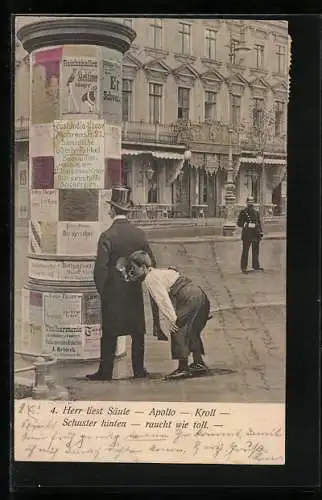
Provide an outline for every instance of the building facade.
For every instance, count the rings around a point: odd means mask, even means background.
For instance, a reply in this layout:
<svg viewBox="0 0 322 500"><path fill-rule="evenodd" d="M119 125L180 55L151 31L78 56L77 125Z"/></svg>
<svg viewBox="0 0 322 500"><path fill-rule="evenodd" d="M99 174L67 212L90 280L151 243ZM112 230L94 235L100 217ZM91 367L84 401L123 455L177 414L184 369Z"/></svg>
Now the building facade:
<svg viewBox="0 0 322 500"><path fill-rule="evenodd" d="M122 82L122 153L124 182L131 188L134 205L133 218L188 217L203 215L222 218L225 214L225 186L228 169L233 169L235 182L236 211L244 204L247 196L253 194L264 215L284 215L286 208L286 178L287 160L286 149L288 82L290 44L286 21L278 21L152 18L112 18L129 25L136 31L137 36L130 50L124 55ZM17 217L22 219L28 215L28 197L27 182L28 174L29 58L18 43L16 49L15 116L16 142L15 153L17 193Z"/></svg>

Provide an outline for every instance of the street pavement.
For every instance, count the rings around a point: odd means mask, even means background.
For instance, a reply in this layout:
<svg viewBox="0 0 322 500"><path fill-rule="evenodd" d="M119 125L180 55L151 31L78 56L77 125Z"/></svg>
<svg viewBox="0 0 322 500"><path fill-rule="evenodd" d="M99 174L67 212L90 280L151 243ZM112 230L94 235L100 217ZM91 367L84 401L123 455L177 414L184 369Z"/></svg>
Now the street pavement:
<svg viewBox="0 0 322 500"><path fill-rule="evenodd" d="M175 365L170 356L170 342L157 341L151 334L151 314L148 305L146 309L147 330L146 341L146 367L150 374L149 379L139 380L132 379L129 338L126 356L115 362L113 382L91 382L86 380L85 375L97 370L98 362L63 362L58 364L53 373L58 383L68 388L71 400L166 401L235 402L252 403L284 401L285 381L285 342L286 336L285 297L286 281L285 277L286 243L282 235L269 235L261 244L261 264L265 268L265 272L251 272L245 275L240 272L239 266L241 243L237 238L227 239L221 238L154 240L151 244L160 267L176 264L179 270L204 288L210 299L213 318L208 322L203 334L206 355L205 359L211 371L210 376L177 381L163 381L163 375L173 370ZM23 243L16 250L19 254L17 263L15 288L19 291L26 273L23 255ZM17 308L16 320L19 327L19 312Z"/></svg>

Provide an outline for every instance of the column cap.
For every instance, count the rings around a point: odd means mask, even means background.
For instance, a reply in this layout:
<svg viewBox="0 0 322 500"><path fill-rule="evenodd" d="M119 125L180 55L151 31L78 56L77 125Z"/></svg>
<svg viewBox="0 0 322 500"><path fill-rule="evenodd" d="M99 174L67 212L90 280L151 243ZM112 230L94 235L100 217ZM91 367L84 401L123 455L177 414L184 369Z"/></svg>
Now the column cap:
<svg viewBox="0 0 322 500"><path fill-rule="evenodd" d="M72 17L58 20L48 20L31 23L19 29L17 36L26 51L31 52L38 49L50 46L71 44L76 45L91 45L102 46L118 50L123 53L127 51L136 36L136 32L128 26L112 21L107 18L76 18Z"/></svg>

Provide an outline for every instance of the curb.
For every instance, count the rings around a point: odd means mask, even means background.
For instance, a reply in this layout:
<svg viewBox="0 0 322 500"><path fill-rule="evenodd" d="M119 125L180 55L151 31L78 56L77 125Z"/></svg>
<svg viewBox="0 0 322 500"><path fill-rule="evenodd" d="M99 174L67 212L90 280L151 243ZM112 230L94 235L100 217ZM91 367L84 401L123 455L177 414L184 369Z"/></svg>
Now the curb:
<svg viewBox="0 0 322 500"><path fill-rule="evenodd" d="M197 236L191 237L166 238L162 237L159 238L155 236L156 237L149 238L149 243L169 243L173 244L188 243L194 243L217 242L230 242L241 241L241 236L207 236L201 237ZM264 236L262 240L282 240L286 239L286 233L272 233L272 234Z"/></svg>

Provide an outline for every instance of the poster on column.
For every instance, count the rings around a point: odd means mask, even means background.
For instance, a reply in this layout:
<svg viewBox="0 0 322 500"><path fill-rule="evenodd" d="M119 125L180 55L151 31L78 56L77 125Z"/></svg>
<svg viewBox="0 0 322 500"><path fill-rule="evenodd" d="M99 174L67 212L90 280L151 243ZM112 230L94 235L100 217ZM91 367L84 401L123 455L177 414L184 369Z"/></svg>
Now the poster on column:
<svg viewBox="0 0 322 500"><path fill-rule="evenodd" d="M122 119L122 105L121 101L122 91L122 69L121 62L113 60L104 60L102 62L102 70L103 74L102 85L103 111L104 119L108 122L120 124Z"/></svg>
<svg viewBox="0 0 322 500"><path fill-rule="evenodd" d="M49 157L53 156L53 123L45 123L43 124L37 124L31 125L30 130L30 157Z"/></svg>
<svg viewBox="0 0 322 500"><path fill-rule="evenodd" d="M94 265L94 260L92 261L64 261L60 262L60 279L66 281L86 281L91 282L93 281Z"/></svg>
<svg viewBox="0 0 322 500"><path fill-rule="evenodd" d="M83 343L83 353L84 359L92 359L100 357L100 348L101 328L99 324L94 325L88 325L84 326Z"/></svg>
<svg viewBox="0 0 322 500"><path fill-rule="evenodd" d="M18 189L16 193L16 204L17 214L18 218L23 219L27 219L28 217L29 200L28 185L28 161L20 161L17 163L18 185Z"/></svg>
<svg viewBox="0 0 322 500"><path fill-rule="evenodd" d="M62 359L77 359L82 357L82 339L83 331L81 326L66 327L45 325L45 330L44 349L47 354L52 354Z"/></svg>
<svg viewBox="0 0 322 500"><path fill-rule="evenodd" d="M105 158L112 158L121 159L121 127L115 125L111 125L106 123L105 126Z"/></svg>
<svg viewBox="0 0 322 500"><path fill-rule="evenodd" d="M101 224L101 231L106 230L112 224L113 220L111 217L109 210L110 210L110 206L107 202L111 200L112 191L113 190L109 189L107 190L100 190L99 195L99 220Z"/></svg>
<svg viewBox="0 0 322 500"><path fill-rule="evenodd" d="M17 301L15 305L15 309L19 304L21 313L20 320L16 318L15 327L18 334L15 339L15 351L20 350L28 350L30 345L30 338L29 315L30 292L26 289L21 289L21 304Z"/></svg>
<svg viewBox="0 0 322 500"><path fill-rule="evenodd" d="M98 189L104 187L104 140L105 132L103 120L62 120L54 122L54 187L62 189Z"/></svg>
<svg viewBox="0 0 322 500"><path fill-rule="evenodd" d="M47 124L58 118L60 114L60 97L59 93L60 83L60 63L63 47L54 48L36 51L32 56L33 68L32 66L31 119L31 124Z"/></svg>
<svg viewBox="0 0 322 500"><path fill-rule="evenodd" d="M61 358L79 358L82 354L82 337L81 314L81 302L82 298L81 294L61 293L44 293L44 325L45 335L44 346L47 353L55 354Z"/></svg>
<svg viewBox="0 0 322 500"><path fill-rule="evenodd" d="M42 292L34 291L30 290L29 313L30 342L30 350L33 352L42 352L43 340L43 296Z"/></svg>
<svg viewBox="0 0 322 500"><path fill-rule="evenodd" d="M39 279L52 281L61 280L60 273L60 261L37 259L39 258L28 257L28 272L30 277L35 279Z"/></svg>
<svg viewBox="0 0 322 500"><path fill-rule="evenodd" d="M58 253L62 255L84 255L96 256L97 244L100 233L100 222L83 223L73 222L58 222L57 237L57 241Z"/></svg>
<svg viewBox="0 0 322 500"><path fill-rule="evenodd" d="M61 95L61 114L64 115L70 114L74 115L81 114L90 114L97 113L98 78L98 62L96 58L92 57L62 57L62 72Z"/></svg>
<svg viewBox="0 0 322 500"><path fill-rule="evenodd" d="M30 192L31 216L31 220L44 221L58 221L58 190L54 189L32 189Z"/></svg>
<svg viewBox="0 0 322 500"><path fill-rule="evenodd" d="M44 323L46 327L58 327L77 326L81 325L81 302L82 296L81 294L63 293L44 293Z"/></svg>

